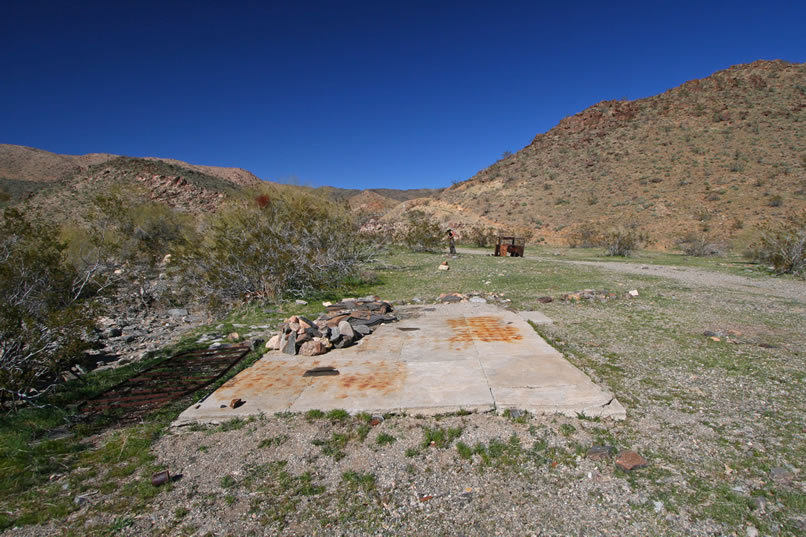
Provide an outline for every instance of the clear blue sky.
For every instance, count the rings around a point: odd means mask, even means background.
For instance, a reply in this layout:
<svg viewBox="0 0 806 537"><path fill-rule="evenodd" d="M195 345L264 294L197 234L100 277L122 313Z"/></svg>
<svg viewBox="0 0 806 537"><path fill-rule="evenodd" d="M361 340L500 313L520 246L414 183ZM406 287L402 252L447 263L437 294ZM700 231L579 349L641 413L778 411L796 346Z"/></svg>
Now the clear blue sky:
<svg viewBox="0 0 806 537"><path fill-rule="evenodd" d="M0 143L20 144L68 154L96 152L175 158L197 164L244 167L264 179L281 180L294 176L302 184L363 188L379 187L400 188L442 187L466 179L498 159L505 150L515 152L562 119L604 99L646 97L735 64L766 58L806 62L806 1L669 2L491 2L302 2L54 2L7 0L0 15Z"/></svg>

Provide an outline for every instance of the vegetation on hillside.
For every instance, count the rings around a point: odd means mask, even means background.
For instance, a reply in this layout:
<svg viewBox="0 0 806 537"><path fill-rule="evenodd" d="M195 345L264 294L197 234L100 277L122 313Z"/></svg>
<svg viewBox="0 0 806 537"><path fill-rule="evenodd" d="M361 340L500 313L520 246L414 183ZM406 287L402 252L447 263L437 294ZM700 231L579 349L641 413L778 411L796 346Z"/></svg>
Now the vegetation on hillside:
<svg viewBox="0 0 806 537"><path fill-rule="evenodd" d="M428 215L421 211L410 211L407 215L408 221L399 234L398 241L411 250L417 252L432 252L438 250L442 244L444 232L438 223L437 223Z"/></svg>
<svg viewBox="0 0 806 537"><path fill-rule="evenodd" d="M433 202L416 207L431 213L446 227L471 226L482 221L500 228L516 225L527 226L553 244L565 244L585 221L597 221L601 229L634 224L650 233L660 247L672 247L681 235L707 224L714 241L734 240L742 248L751 237L747 231L768 221L782 221L789 210L806 208L806 109L804 105L806 65L762 61L723 70L701 80L693 80L657 96L631 101L604 101L565 119L547 133L537 135L523 150L500 160L469 179L447 188Z"/></svg>
<svg viewBox="0 0 806 537"><path fill-rule="evenodd" d="M751 257L762 262L771 264L776 272L800 275L806 274L806 212L798 216L791 216L782 222L767 225L762 228L759 240L750 251Z"/></svg>
<svg viewBox="0 0 806 537"><path fill-rule="evenodd" d="M300 190L266 188L247 199L233 199L217 212L198 219L119 188L93 198L84 217L61 226L27 217L15 209L6 209L0 227L0 300L5 304L0 314L0 407L33 401L52 388L59 375L79 361L88 347L96 316L107 307L119 308L119 304L135 302L137 307L148 309L199 302L221 313L249 302L265 303L334 289L359 275L360 266L372 256L349 213L341 206ZM180 283L158 292L158 282L169 277Z"/></svg>
<svg viewBox="0 0 806 537"><path fill-rule="evenodd" d="M297 297L338 286L346 280L357 275L360 264L370 256L370 251L359 237L355 223L343 207L301 190L287 189L266 189L253 199L232 202L221 209L204 224L200 240L189 243L179 252L178 266L184 280L213 305L219 307L245 301L273 301L288 297Z"/></svg>
<svg viewBox="0 0 806 537"><path fill-rule="evenodd" d="M104 287L99 264L86 265L79 270L65 260L65 244L59 241L57 230L49 223L26 220L22 214L13 209L6 209L0 221L0 302L3 306L0 310L0 409L35 401L51 390L60 373L79 361L87 348L86 335L92 328L92 299Z"/></svg>

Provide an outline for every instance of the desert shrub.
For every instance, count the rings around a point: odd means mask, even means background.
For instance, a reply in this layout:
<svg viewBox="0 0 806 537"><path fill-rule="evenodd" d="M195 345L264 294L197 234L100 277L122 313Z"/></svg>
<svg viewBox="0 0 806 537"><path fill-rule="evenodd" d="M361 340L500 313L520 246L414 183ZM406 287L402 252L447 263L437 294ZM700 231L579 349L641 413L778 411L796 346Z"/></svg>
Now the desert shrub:
<svg viewBox="0 0 806 537"><path fill-rule="evenodd" d="M474 225L467 233L468 240L476 247L488 247L495 241L496 235L496 231L492 228L481 225Z"/></svg>
<svg viewBox="0 0 806 537"><path fill-rule="evenodd" d="M773 195L768 202L768 206L771 207L779 207L783 206L784 201L782 196L780 195Z"/></svg>
<svg viewBox="0 0 806 537"><path fill-rule="evenodd" d="M601 243L601 234L599 226L592 222L584 222L577 227L577 229L570 234L568 239L570 248L588 248L600 245Z"/></svg>
<svg viewBox="0 0 806 537"><path fill-rule="evenodd" d="M414 210L408 213L408 222L401 232L399 239L400 242L413 251L435 251L439 248L443 239L443 232L439 224L433 221L425 212Z"/></svg>
<svg viewBox="0 0 806 537"><path fill-rule="evenodd" d="M679 239L676 244L685 255L701 257L720 255L722 252L722 246L718 243L712 240L709 236L704 233L696 233L692 232L686 234Z"/></svg>
<svg viewBox="0 0 806 537"><path fill-rule="evenodd" d="M520 237L524 239L526 243L530 243L534 239L535 231L532 227L521 226L523 227L518 227L514 229L514 236Z"/></svg>
<svg viewBox="0 0 806 537"><path fill-rule="evenodd" d="M21 403L32 402L52 389L59 374L79 361L87 347L86 336L92 328L92 297L103 287L97 277L99 273L97 265L79 271L64 259L65 245L57 239L57 229L51 224L27 220L16 210L6 209L0 222L0 302L3 306L0 310L0 405L16 407Z"/></svg>
<svg viewBox="0 0 806 537"><path fill-rule="evenodd" d="M316 291L334 288L357 273L361 262L367 259L369 251L360 240L355 224L343 207L312 194L290 189L276 189L269 192L270 200L257 203L253 200L234 201L217 212L202 232L202 239L185 245L178 254L176 265L189 287L215 307L250 301L273 301L292 296L302 296Z"/></svg>
<svg viewBox="0 0 806 537"><path fill-rule="evenodd" d="M630 255L635 250L649 242L649 236L644 232L640 232L633 228L616 227L609 230L601 235L599 246L604 246L606 255L611 256L618 256L625 257Z"/></svg>
<svg viewBox="0 0 806 537"><path fill-rule="evenodd" d="M90 232L97 242L97 236L103 236L107 254L113 256L120 262L152 266L160 260L168 253L180 247L192 233L193 226L190 216L179 212L163 204L139 199L121 192L114 192L94 197L92 210L88 216Z"/></svg>
<svg viewBox="0 0 806 537"><path fill-rule="evenodd" d="M762 228L759 240L751 249L750 256L758 261L771 264L777 273L791 273L801 275L806 274L806 212L798 216L791 216L781 222L774 224L770 224Z"/></svg>

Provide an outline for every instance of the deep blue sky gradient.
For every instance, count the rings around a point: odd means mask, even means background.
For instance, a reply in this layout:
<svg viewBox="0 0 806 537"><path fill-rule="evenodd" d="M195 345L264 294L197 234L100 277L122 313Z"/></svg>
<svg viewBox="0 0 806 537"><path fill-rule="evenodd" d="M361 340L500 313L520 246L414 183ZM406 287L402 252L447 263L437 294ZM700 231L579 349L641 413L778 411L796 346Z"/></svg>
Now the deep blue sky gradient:
<svg viewBox="0 0 806 537"><path fill-rule="evenodd" d="M780 1L686 2L303 2L46 2L9 0L0 12L0 143L20 144L68 154L96 152L175 158L197 164L244 167L265 179L354 188L436 188L470 177L499 158L504 151L517 151L562 119L604 99L646 97L733 65L766 58L806 62L806 2Z"/></svg>

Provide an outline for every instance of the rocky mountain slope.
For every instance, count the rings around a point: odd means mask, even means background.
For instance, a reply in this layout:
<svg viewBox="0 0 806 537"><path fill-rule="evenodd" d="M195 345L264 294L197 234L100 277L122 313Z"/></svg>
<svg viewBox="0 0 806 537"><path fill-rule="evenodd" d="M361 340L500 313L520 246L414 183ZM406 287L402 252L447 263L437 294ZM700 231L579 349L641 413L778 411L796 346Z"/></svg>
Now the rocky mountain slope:
<svg viewBox="0 0 806 537"><path fill-rule="evenodd" d="M63 155L23 146L0 144L0 203L14 203L27 200L30 210L59 217L74 213L77 208L87 203L94 194L120 188L127 189L133 194L164 203L172 207L190 211L214 209L225 196L241 189L260 185L261 180L244 169L194 165L172 159L122 157L117 155L98 153L83 155Z"/></svg>
<svg viewBox="0 0 806 537"><path fill-rule="evenodd" d="M395 208L384 219L397 222L411 207L431 213L445 225L456 228L480 222L505 230L527 229L553 243L564 243L587 221L602 229L616 225L635 225L649 232L659 246L671 245L679 235L694 230L704 231L718 238L739 238L757 225L806 209L806 64L792 64L781 61L762 61L732 67L700 80L693 80L657 96L631 101L604 101L563 120L547 133L537 135L527 147L430 199L414 200Z"/></svg>
<svg viewBox="0 0 806 537"><path fill-rule="evenodd" d="M172 207L188 211L212 210L227 196L264 183L252 173L243 169L188 164L180 160L151 157L136 158L100 153L81 155L63 155L24 146L0 144L0 206L27 200L26 205L36 211L43 212L69 213L97 193L124 187L133 187L133 192L151 200L162 202ZM411 190L377 189L364 190L321 187L313 190L329 199L345 202L364 219L376 218L388 212L402 201L439 194L440 189L421 189Z"/></svg>
<svg viewBox="0 0 806 537"><path fill-rule="evenodd" d="M18 181L26 186L35 185L39 187L36 191L15 191L16 197L21 197L26 211L60 221L69 220L84 213L86 208L96 196L102 195L144 200L160 203L182 212L197 213L215 210L226 197L240 194L247 187L228 178L243 179L249 177L236 171L231 175L224 173L213 175L197 170L206 168L193 166L186 167L159 159L149 159L125 157L115 157L103 162L73 170L59 180L50 182ZM0 186L7 188L15 183L3 179ZM254 186L261 184L260 180L255 178Z"/></svg>
<svg viewBox="0 0 806 537"><path fill-rule="evenodd" d="M439 194L444 189L408 189L404 190L398 189L376 188L364 190L352 189L346 189L327 186L319 187L315 190L321 192L331 199L339 201L345 200L349 200L365 192L380 196L389 200L395 205L400 202L427 197L433 197Z"/></svg>
<svg viewBox="0 0 806 537"><path fill-rule="evenodd" d="M99 165L121 157L117 155L102 153L94 153L83 155L70 155L58 154L34 148L8 144L0 144L0 178L38 182L51 182L60 180L93 166ZM143 160L158 161L229 181L236 184L247 186L259 184L260 179L250 172L240 168L232 168L194 165L178 160L147 157Z"/></svg>

